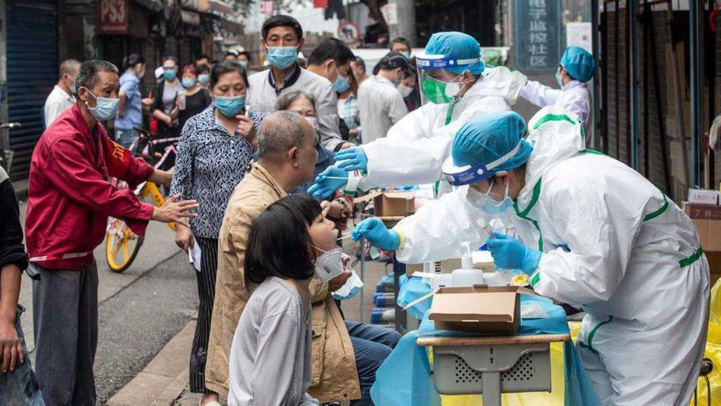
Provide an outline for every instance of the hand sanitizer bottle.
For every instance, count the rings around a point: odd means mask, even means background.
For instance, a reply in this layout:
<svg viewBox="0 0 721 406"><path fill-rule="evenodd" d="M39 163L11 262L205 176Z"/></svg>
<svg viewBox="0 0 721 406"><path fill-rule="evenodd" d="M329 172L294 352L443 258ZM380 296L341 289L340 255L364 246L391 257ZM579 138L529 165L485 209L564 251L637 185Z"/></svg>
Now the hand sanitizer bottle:
<svg viewBox="0 0 721 406"><path fill-rule="evenodd" d="M452 271L452 279L454 287L466 287L484 283L483 270L473 268L473 262L471 254L470 243L466 242L462 243L465 251L461 259L462 268Z"/></svg>

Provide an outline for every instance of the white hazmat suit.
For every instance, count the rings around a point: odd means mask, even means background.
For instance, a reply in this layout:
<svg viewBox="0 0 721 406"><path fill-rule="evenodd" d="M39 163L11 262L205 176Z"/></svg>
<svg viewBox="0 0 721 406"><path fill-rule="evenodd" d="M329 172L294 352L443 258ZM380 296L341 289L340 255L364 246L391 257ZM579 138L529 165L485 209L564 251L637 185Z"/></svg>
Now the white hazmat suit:
<svg viewBox="0 0 721 406"><path fill-rule="evenodd" d="M404 117L389 130L386 138L382 138L361 147L368 158L367 174L360 183L360 188L366 190L377 187L392 187L406 185L429 184L441 179L441 169L443 161L449 156L453 138L458 129L472 117L492 112L511 110L511 105L515 104L527 79L522 73L503 67L486 69L478 80L453 107L452 116L448 119L449 103L443 104L428 103Z"/></svg>
<svg viewBox="0 0 721 406"><path fill-rule="evenodd" d="M705 345L709 312L709 266L699 246L697 231L690 219L652 184L635 171L617 160L585 149L580 122L574 115L556 107L546 107L529 122L529 142L535 147L526 165L525 184L514 204L515 215L508 215L521 241L527 246L543 252L537 269L530 278L537 293L583 308L587 313L578 340L584 366L602 402L608 405L687 405L696 385ZM446 256L458 256L460 243L475 235L484 240L471 212L456 215L464 207L465 186L423 207L417 214L400 222L395 228L401 237L401 248L397 253L399 260L422 262ZM430 238L439 238L435 244L426 241Z"/></svg>
<svg viewBox="0 0 721 406"><path fill-rule="evenodd" d="M576 114L586 126L590 115L591 103L590 93L587 87L586 83L576 80L572 80L560 89L554 89L535 81L528 81L521 93L522 97L538 107L555 106L563 108Z"/></svg>

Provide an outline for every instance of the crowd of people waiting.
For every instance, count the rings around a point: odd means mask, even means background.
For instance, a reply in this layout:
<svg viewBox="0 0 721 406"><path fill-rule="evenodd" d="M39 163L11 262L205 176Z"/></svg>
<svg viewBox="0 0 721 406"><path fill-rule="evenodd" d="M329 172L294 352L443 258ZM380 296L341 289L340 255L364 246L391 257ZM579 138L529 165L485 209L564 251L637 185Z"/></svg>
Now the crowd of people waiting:
<svg viewBox="0 0 721 406"><path fill-rule="evenodd" d="M373 405L370 394L378 369L401 338L394 330L346 320L331 294L346 284L352 273L345 269L350 258L338 246L339 232L353 213L353 197L342 190L353 168L368 172L369 159L374 168L363 181L378 186L435 182L452 136L434 149L418 144L400 149L382 138L435 140L435 129L446 126L449 132L473 115L508 109L526 83L524 76L505 70L486 74L477 41L462 33L435 33L425 51L467 62L468 67L450 66L419 77L410 45L402 37L391 42L390 49L368 76L365 63L338 39L326 38L304 59L298 59L305 42L302 26L292 17L277 14L264 22L260 38L270 67L257 72L251 71L252 55L228 53L221 62L212 62L204 56L181 68L176 58L168 55L154 72L158 85L144 96L141 90L146 67L144 57L134 53L124 59L122 73L110 61L67 61L61 64L59 81L43 109L46 128L32 155L26 223L26 255L18 216L3 216L2 253L0 328L3 373L20 368L25 372L0 381L0 395L17 386L16 396L51 405L95 405L96 393L93 369L98 337L98 273L92 251L103 241L108 215L121 219L140 236L150 220L177 223L175 243L185 251L200 248L201 262L197 273L199 312L190 357L190 390L202 394L200 405L218 406L222 395L232 405L311 405L350 401L350 405ZM17 300L22 269L32 276L37 380L30 366L22 337ZM177 153L156 169L134 155L138 131L146 120L160 147L177 147ZM132 191L135 185L148 180L167 186L171 196L161 208L140 202ZM523 96L539 104L553 104L586 88L579 86L552 92L538 83ZM522 82L514 97L499 96L499 83ZM559 84L570 87L573 77L561 66ZM109 176L128 182L130 189L117 189L107 181ZM0 193L11 194L6 174L0 173ZM338 275L324 282L314 276L324 272ZM5 212L18 213L14 195ZM583 93L573 103L588 110ZM461 52L449 46L452 42L465 44ZM105 129L111 121L115 142ZM421 107L421 95L433 104ZM401 169L396 159L402 155L406 161Z"/></svg>
<svg viewBox="0 0 721 406"><path fill-rule="evenodd" d="M334 154L362 139L363 102L377 110L368 120L386 114L395 123L416 103L405 101L404 80L415 75L409 53L391 52L379 62L387 104L364 101L362 83L376 78L365 74L365 63L338 39L324 39L305 60L297 58L305 40L301 25L290 16L270 17L262 27L262 43L270 64L268 70L250 71L251 55L228 53L222 61L212 63L205 55L182 68L176 58L169 55L155 71L156 87L144 93L145 58L137 53L125 57L121 71L109 61L62 62L60 77L43 110L45 129L32 157L25 236L27 255L18 216L3 217L3 240L9 251L3 254L1 316L13 326L0 323L3 371L13 375L0 386L0 393L50 405L89 405L97 402L93 368L98 337L98 275L92 252L103 240L108 215L124 220L135 233L142 234L150 220L177 223L175 243L187 252L197 243L202 257L198 272L199 312L190 358L190 390L202 394L201 405L216 405L222 395L231 404L321 404L350 401L352 405L371 405L370 391L377 370L401 338L395 330L346 320L331 293L343 286L352 274L345 268L351 258L341 252L337 238L353 211L353 197L340 191L320 202L305 194L315 176L334 164ZM34 372L29 361L23 339L17 302L21 270L32 276L36 355ZM156 169L137 156L138 131L149 126L161 148L173 146L178 152ZM139 201L131 190L146 179L169 187L171 198L160 208ZM3 202L11 214L18 212L11 183L3 173ZM338 269L340 274L324 283L314 276L316 268ZM131 189L117 189L107 181L110 176L127 182Z"/></svg>

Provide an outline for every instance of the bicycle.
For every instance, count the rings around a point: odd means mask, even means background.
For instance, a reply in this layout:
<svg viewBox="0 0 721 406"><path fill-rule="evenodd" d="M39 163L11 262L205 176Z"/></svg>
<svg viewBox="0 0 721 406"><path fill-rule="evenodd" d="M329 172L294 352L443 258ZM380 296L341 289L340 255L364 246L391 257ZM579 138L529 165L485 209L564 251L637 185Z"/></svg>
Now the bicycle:
<svg viewBox="0 0 721 406"><path fill-rule="evenodd" d="M106 233L106 262L111 271L118 273L122 273L130 267L135 259L144 241L144 235L139 236L132 232L125 222L119 219L110 216ZM162 155L157 150L155 145L166 142L174 141L178 138L154 139L149 131L139 128L134 128L140 134L133 142L130 148L131 151L137 151L133 155L142 157L156 169L168 158L171 153L177 153L173 145L166 147ZM152 203L159 208L165 204L165 198L156 184L149 180L138 185L134 192L141 200L152 199ZM126 183L115 179L114 184L118 189L127 188ZM167 224L171 230L175 230L176 225L172 222Z"/></svg>

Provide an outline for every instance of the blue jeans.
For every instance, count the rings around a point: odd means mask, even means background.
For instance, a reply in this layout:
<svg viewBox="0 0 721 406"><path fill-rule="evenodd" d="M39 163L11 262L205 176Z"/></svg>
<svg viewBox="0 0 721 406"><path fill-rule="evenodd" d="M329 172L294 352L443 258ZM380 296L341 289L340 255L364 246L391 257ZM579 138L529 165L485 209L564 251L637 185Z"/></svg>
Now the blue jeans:
<svg viewBox="0 0 721 406"><path fill-rule="evenodd" d="M125 149L129 149L135 140L138 136L137 131L133 129L129 130L117 129L115 130L116 136L116 141L122 145ZM130 151L133 152L135 151Z"/></svg>
<svg viewBox="0 0 721 406"><path fill-rule="evenodd" d="M349 321L345 322L353 347L356 360L356 366L358 373L362 398L351 402L351 406L373 406L370 394L370 390L375 381L377 370L394 349L401 337L399 333L394 330L383 327L367 324Z"/></svg>
<svg viewBox="0 0 721 406"><path fill-rule="evenodd" d="M21 315L25 310L22 306L18 306L15 323L18 336L21 344L24 357L24 363L17 362L14 371L3 374L0 371L0 403L10 405L45 406L36 377L32 367L20 321Z"/></svg>

